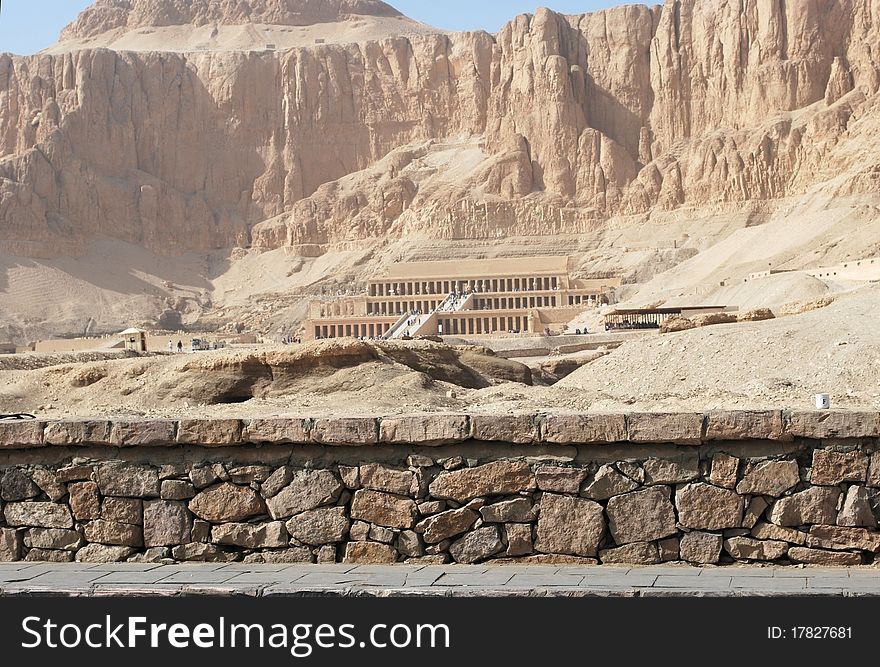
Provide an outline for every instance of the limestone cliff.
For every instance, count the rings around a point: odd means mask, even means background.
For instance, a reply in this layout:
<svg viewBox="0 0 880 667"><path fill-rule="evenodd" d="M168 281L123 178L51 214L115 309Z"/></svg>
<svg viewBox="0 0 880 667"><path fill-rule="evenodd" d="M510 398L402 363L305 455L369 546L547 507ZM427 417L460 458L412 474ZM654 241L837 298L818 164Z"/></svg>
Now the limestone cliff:
<svg viewBox="0 0 880 667"><path fill-rule="evenodd" d="M162 253L250 244L312 246L311 253L351 240L394 237L415 231L437 238L475 238L585 231L616 217L739 206L744 202L773 201L819 189L831 196L877 192L880 181L880 159L875 140L880 119L880 0L668 0L662 7L626 6L583 16L564 16L545 10L514 19L495 36L484 33L398 35L361 43L321 44L281 51L240 49L164 53L81 48L24 58L0 55L0 251L35 256L80 252L91 237L106 234ZM64 31L66 41L172 24L345 22L357 15L394 15L386 4L359 0L250 0L246 2L102 0Z"/></svg>

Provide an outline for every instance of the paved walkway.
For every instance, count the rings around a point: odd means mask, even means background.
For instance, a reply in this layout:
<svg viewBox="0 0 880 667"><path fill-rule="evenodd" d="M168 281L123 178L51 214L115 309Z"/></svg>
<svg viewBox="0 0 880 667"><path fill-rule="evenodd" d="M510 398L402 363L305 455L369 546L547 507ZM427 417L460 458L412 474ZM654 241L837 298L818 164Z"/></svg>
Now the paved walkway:
<svg viewBox="0 0 880 667"><path fill-rule="evenodd" d="M330 595L335 596L645 596L880 596L880 568L850 568L737 567L699 568L672 566L633 567L545 566L402 566L196 564L174 565L142 564L61 564L19 562L0 564L0 595L29 595L119 596L200 594L205 595L290 596Z"/></svg>

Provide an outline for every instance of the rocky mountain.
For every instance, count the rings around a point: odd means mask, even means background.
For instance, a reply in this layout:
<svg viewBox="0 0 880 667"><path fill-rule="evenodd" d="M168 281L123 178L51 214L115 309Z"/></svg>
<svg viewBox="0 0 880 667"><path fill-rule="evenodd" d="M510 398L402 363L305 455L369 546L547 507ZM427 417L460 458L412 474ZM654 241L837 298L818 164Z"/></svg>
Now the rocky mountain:
<svg viewBox="0 0 880 667"><path fill-rule="evenodd" d="M360 0L100 0L63 32L61 42L46 53L28 57L0 56L0 252L29 258L84 254L96 237L110 237L162 254L240 247L285 248L312 258L367 242L386 243L417 236L435 243L596 234L593 250L608 241L610 232L636 224L646 240L673 221L677 240L706 236L703 220L724 216L735 228L758 224L797 202L849 201L875 212L880 180L880 0L668 0L661 6L630 5L579 16L564 16L544 9L513 19L496 36L481 32L445 34L406 20L385 3ZM331 40L270 49L263 34L241 41L241 28L322 30ZM187 28L183 47L170 43L160 51L136 46L154 31ZM604 268L639 271L619 250L603 254ZM398 21L372 25L369 41L346 41L366 19ZM872 242L864 238L852 252L868 251Z"/></svg>

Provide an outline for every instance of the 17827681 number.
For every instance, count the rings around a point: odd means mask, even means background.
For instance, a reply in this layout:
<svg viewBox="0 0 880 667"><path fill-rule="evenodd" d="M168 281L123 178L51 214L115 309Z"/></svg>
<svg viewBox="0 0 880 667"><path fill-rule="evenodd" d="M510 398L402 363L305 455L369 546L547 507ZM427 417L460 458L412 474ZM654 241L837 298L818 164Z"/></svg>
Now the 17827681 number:
<svg viewBox="0 0 880 667"><path fill-rule="evenodd" d="M793 639L797 640L824 639L853 639L853 632L851 626L793 626L786 628L776 626L772 626L768 628L768 639Z"/></svg>
<svg viewBox="0 0 880 667"><path fill-rule="evenodd" d="M852 639L852 627L837 626L794 626L791 628L792 638L797 639Z"/></svg>

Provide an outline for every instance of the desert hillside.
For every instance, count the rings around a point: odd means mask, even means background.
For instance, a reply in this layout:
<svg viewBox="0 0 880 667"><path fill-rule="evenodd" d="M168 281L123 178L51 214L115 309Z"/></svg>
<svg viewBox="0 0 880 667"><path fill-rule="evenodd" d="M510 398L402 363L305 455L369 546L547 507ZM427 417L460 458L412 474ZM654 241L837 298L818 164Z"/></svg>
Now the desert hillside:
<svg viewBox="0 0 880 667"><path fill-rule="evenodd" d="M543 9L512 19L496 36L481 32L450 34L411 21L383 2L368 0L167 0L99 0L63 32L57 44L35 57L0 57L0 337L23 341L44 335L110 331L124 324L161 322L221 326L237 321L266 334L297 329L307 296L344 285L354 288L391 260L570 253L583 277L617 272L625 277L624 298L647 303L717 297L759 306L763 293L729 291L752 272L772 267L804 269L880 254L880 53L880 4L876 0L668 1L661 6L632 5L570 17ZM791 292L772 295L780 304L823 289L793 280Z"/></svg>

